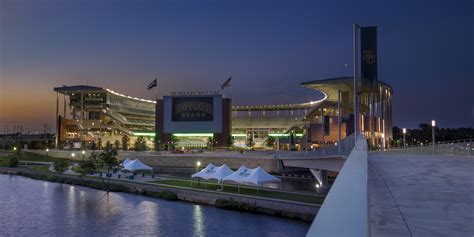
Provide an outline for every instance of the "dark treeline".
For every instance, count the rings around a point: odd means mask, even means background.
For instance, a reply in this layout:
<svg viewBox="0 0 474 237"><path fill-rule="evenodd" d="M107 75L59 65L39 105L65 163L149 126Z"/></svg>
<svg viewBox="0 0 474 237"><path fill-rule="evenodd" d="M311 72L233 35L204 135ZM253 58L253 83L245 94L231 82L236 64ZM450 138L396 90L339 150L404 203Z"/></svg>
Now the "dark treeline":
<svg viewBox="0 0 474 237"><path fill-rule="evenodd" d="M451 141L457 140L474 139L474 128L443 128L435 127L435 138L436 142ZM430 124L423 123L419 124L419 128L415 129L407 129L406 134L406 142L408 146L413 145L427 144L432 142L432 128ZM395 126L393 128L393 137L395 146L403 146L403 132L402 128Z"/></svg>

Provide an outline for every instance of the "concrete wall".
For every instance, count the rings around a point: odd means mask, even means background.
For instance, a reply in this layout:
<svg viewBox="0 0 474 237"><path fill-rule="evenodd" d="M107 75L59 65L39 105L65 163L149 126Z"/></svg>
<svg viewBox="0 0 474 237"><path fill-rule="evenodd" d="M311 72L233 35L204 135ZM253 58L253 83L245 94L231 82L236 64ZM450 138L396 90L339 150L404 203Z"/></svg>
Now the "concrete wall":
<svg viewBox="0 0 474 237"><path fill-rule="evenodd" d="M138 159L149 166L156 167L190 168L195 168L197 161L201 161L201 169L205 167L209 163L216 165L221 165L225 163L232 169L237 170L241 165L245 165L249 168L253 168L260 166L268 172L273 173L279 173L278 161L275 159L261 158L233 157L229 157L225 158L219 157L199 156L195 155L190 156L182 155L172 155L168 156L164 155L155 155L143 153L133 152L135 153L125 153L119 154L119 158L122 159L128 158L129 159Z"/></svg>
<svg viewBox="0 0 474 237"><path fill-rule="evenodd" d="M260 166L269 173L280 173L278 162L276 159L269 158L247 157L224 157L214 156L214 157L202 155L161 155L144 152L119 152L118 158L121 160L128 158L129 159L138 159L149 166L156 167L156 170L163 170L164 168L167 170L187 170L196 169L197 160L201 162L201 169L210 163L217 165L227 164L232 169L237 170L242 164L249 168L253 168ZM48 155L52 157L71 159L71 153L75 154L74 160L82 160L82 151L49 150ZM42 155L46 155L45 150L27 150L23 152L29 152ZM92 151L86 149L85 158L89 157Z"/></svg>

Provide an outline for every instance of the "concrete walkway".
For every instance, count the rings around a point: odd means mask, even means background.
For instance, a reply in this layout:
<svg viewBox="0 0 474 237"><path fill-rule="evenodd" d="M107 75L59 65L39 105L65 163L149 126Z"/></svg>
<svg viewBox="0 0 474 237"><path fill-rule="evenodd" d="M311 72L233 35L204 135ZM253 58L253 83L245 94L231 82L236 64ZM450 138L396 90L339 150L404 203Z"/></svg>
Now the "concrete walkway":
<svg viewBox="0 0 474 237"><path fill-rule="evenodd" d="M372 236L474 236L474 158L447 156L422 156L390 155L377 153L369 155L369 199Z"/></svg>

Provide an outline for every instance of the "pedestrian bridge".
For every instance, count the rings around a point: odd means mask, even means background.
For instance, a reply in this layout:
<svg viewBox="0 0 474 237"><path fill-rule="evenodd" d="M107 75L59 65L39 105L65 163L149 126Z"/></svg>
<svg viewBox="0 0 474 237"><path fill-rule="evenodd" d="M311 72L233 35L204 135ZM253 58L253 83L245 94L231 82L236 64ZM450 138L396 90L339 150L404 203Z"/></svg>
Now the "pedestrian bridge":
<svg viewBox="0 0 474 237"><path fill-rule="evenodd" d="M367 152L365 139L359 139L358 143L349 155L308 232L306 236L472 236L474 232L474 159L472 147L472 141L466 141L455 144L441 144L431 147L417 148L379 152Z"/></svg>

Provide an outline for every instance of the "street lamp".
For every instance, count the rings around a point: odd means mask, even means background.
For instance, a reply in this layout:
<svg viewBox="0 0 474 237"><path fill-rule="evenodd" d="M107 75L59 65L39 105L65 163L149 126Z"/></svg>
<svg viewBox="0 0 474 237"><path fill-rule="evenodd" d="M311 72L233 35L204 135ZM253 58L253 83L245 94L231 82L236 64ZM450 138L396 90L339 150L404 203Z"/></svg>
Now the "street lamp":
<svg viewBox="0 0 474 237"><path fill-rule="evenodd" d="M435 150L435 128L436 124L435 120L433 120L431 121L432 129L432 136L433 150L433 154Z"/></svg>
<svg viewBox="0 0 474 237"><path fill-rule="evenodd" d="M73 160L75 156L75 153L71 153L71 160Z"/></svg>
<svg viewBox="0 0 474 237"><path fill-rule="evenodd" d="M85 158L85 150L82 150L82 159L84 162Z"/></svg>
<svg viewBox="0 0 474 237"><path fill-rule="evenodd" d="M403 145L405 149L406 147L406 128L403 128Z"/></svg>
<svg viewBox="0 0 474 237"><path fill-rule="evenodd" d="M433 147L435 143L434 133L434 130L436 126L436 121L432 120L431 121L431 131L433 132L431 132L433 139Z"/></svg>
<svg viewBox="0 0 474 237"><path fill-rule="evenodd" d="M199 171L199 167L201 166L201 162L199 161L197 161L196 164L196 171ZM198 185L200 185L200 180L198 177Z"/></svg>
<svg viewBox="0 0 474 237"><path fill-rule="evenodd" d="M49 150L49 148L46 148L46 156L48 156Z"/></svg>

